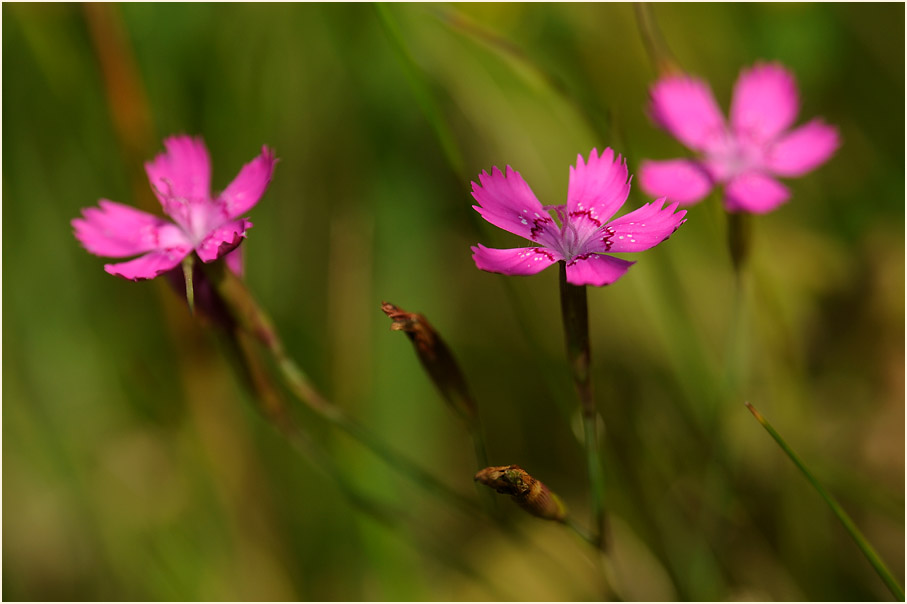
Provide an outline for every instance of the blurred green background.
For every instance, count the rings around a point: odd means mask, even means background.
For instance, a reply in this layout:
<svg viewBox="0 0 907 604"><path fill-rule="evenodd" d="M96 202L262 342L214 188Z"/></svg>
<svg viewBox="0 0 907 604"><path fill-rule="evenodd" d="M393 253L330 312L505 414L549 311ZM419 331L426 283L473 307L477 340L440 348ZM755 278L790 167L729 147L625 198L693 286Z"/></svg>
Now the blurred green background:
<svg viewBox="0 0 907 604"><path fill-rule="evenodd" d="M245 244L248 286L271 314L291 353L332 400L465 496L474 497L472 446L465 430L425 378L406 338L393 332L378 305L384 300L427 315L455 352L477 397L493 464L519 464L560 494L582 524L588 520L588 499L573 391L565 365L555 269L522 279L476 271L468 246L514 247L518 239L481 221L471 208L470 183L482 169L511 164L545 204L564 203L569 165L593 147L622 151L634 173L642 159L678 157L683 148L650 124L643 110L653 72L630 4L291 5L235 4L28 5L3 3L3 597L7 600L488 600L600 599L603 573L589 548L563 529L527 516L502 497L500 509L522 529L519 540L452 511L316 418L301 414L307 428L361 487L411 514L405 529L389 530L349 504L334 482L294 451L258 415L212 331L191 322L184 304L160 282L131 283L111 277L72 237L69 221L102 197L137 206L151 202L142 167L170 133L201 134L212 153L214 190L221 189L267 143L281 159L267 193L250 214L255 226ZM753 223L753 251L738 319L720 201L715 196L689 210L688 221L668 242L645 254L617 285L589 291L595 391L605 427L603 456L614 537L614 575L624 599L875 600L890 596L831 512L742 405L748 399L769 419L849 512L898 577L904 579L904 4L659 4L650 9L681 66L708 79L725 109L739 70L759 59L778 59L795 71L803 100L799 123L820 115L840 128L844 145L824 168L790 182L792 202ZM635 188L627 207L649 201Z"/></svg>

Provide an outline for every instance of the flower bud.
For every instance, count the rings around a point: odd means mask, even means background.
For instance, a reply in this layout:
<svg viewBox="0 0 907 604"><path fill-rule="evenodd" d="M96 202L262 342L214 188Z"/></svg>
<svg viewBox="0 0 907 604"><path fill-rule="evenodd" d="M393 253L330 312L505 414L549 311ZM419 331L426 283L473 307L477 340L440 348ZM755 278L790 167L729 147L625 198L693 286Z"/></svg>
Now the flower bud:
<svg viewBox="0 0 907 604"><path fill-rule="evenodd" d="M412 342L422 366L429 375L441 394L461 417L473 428L477 419L476 405L468 389L465 379L448 347L423 315L416 313L409 313L387 302L382 302L382 310L392 321L391 329L405 332Z"/></svg>
<svg viewBox="0 0 907 604"><path fill-rule="evenodd" d="M513 500L528 513L541 518L558 521L563 521L566 516L566 508L558 496L549 490L545 484L534 478L517 465L489 467L479 471L475 476L474 480L492 488L498 493L511 495Z"/></svg>

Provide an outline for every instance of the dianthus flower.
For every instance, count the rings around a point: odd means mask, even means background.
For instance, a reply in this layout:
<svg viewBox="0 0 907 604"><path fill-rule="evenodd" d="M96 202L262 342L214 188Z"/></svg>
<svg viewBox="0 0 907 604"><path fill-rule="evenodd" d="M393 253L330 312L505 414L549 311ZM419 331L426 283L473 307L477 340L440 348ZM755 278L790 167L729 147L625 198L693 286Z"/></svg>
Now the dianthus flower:
<svg viewBox="0 0 907 604"><path fill-rule="evenodd" d="M121 258L143 254L129 261L105 265L105 272L136 281L156 277L174 268L193 251L206 263L222 258L238 246L252 224L247 218L239 218L258 202L270 180L277 160L270 149L263 147L260 155L244 166L223 192L213 197L210 192L211 166L208 152L202 139L176 135L164 141L166 151L144 166L151 186L169 220L105 199L100 200L98 206L82 209L83 217L72 220L75 236L90 253L100 256Z"/></svg>
<svg viewBox="0 0 907 604"><path fill-rule="evenodd" d="M735 86L727 125L707 83L687 75L672 75L661 78L651 88L649 113L654 121L690 149L700 154L700 158L642 162L639 175L642 189L651 195L665 196L684 205L696 203L706 196L716 184L724 184L724 201L727 211L760 214L769 212L788 200L790 193L774 176L795 177L811 171L829 159L839 145L838 131L818 118L793 130L789 130L798 113L798 93L793 75L777 63L757 63L754 67L742 71Z"/></svg>
<svg viewBox="0 0 907 604"><path fill-rule="evenodd" d="M594 148L587 163L578 155L576 166L571 166L566 205L542 205L518 172L507 166L505 175L495 166L490 176L485 170L479 177L480 184L473 183L473 196L479 205L474 207L489 223L534 242L534 247L510 249L491 249L480 244L471 248L476 266L482 270L510 275L532 275L559 261L566 262L566 279L570 284L603 286L612 283L622 276L634 262L610 256L605 252L638 252L651 248L668 238L684 221L685 211L676 212L677 202L665 208L663 198L609 222L610 218L622 207L631 189L626 163L609 148L599 156ZM550 214L552 210L556 213L559 225Z"/></svg>

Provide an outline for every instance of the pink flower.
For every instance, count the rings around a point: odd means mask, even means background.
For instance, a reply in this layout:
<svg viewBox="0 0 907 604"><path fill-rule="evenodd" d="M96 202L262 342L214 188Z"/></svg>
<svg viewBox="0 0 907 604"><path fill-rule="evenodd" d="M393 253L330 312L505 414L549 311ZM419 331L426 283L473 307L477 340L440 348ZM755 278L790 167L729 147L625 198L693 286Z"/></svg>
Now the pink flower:
<svg viewBox="0 0 907 604"><path fill-rule="evenodd" d="M793 177L805 174L828 160L840 144L837 129L817 119L790 131L798 111L798 94L793 76L782 65L757 63L754 67L743 71L735 85L730 114L730 124L726 123L708 85L701 80L685 75L673 75L661 78L650 90L650 114L655 122L692 150L700 153L700 158L659 161L644 161L640 169L641 188L649 194L663 196L686 205L698 202L717 184L725 185L725 205L728 211L760 214L769 212L788 200L790 191L773 176Z"/></svg>
<svg viewBox="0 0 907 604"><path fill-rule="evenodd" d="M153 190L171 221L116 202L101 199L98 207L82 209L83 217L72 220L75 236L89 252L99 256L121 258L142 254L138 258L104 266L108 273L131 280L151 279L174 268L193 250L202 261L208 263L226 255L238 246L252 224L247 218L239 218L258 202L270 180L277 160L270 149L263 147L262 154L244 166L223 192L211 198L210 189L210 159L203 140L187 136L176 136L164 140L166 151L144 166ZM237 271L239 258L232 253L227 264Z"/></svg>
<svg viewBox="0 0 907 604"><path fill-rule="evenodd" d="M496 166L490 175L483 171L479 178L481 185L473 183L473 196L480 205L474 207L489 223L536 243L533 247L510 249L493 249L478 245L471 248L476 266L482 270L510 275L532 275L559 261L566 261L566 280L573 285L608 285L621 277L634 263L603 254L607 252L639 252L653 247L668 238L684 221L685 210L675 213L677 203L663 209L663 198L612 221L607 222L622 206L628 197L630 185L626 163L609 148L599 156L594 148L587 163L579 154L575 168L571 165L566 205L542 206L519 173L507 166L505 176ZM560 226L550 214L550 209L556 212Z"/></svg>

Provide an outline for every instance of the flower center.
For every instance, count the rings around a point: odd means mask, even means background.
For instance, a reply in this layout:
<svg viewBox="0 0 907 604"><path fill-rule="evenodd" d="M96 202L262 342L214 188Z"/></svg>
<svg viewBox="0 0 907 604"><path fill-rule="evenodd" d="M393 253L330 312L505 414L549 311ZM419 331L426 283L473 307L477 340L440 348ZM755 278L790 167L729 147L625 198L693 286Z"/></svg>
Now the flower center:
<svg viewBox="0 0 907 604"><path fill-rule="evenodd" d="M578 256L587 255L586 247L590 239L596 235L600 229L601 225L600 221L593 217L588 210L579 210L567 213L565 205L547 206L546 208L555 210L560 223L560 244L559 251L568 262Z"/></svg>
<svg viewBox="0 0 907 604"><path fill-rule="evenodd" d="M216 212L208 211L208 206L212 205L210 201L191 199L177 195L173 191L171 183L165 180L168 190L164 191L158 190L165 213L172 218L177 225L184 233L193 246L198 246L216 225L213 217Z"/></svg>
<svg viewBox="0 0 907 604"><path fill-rule="evenodd" d="M568 220L561 226L562 245L562 249L565 257L569 258L576 254L580 246L580 237L575 226Z"/></svg>
<svg viewBox="0 0 907 604"><path fill-rule="evenodd" d="M740 174L761 168L765 153L762 145L746 136L726 133L721 142L713 149L707 153L706 166L714 180L725 182Z"/></svg>

